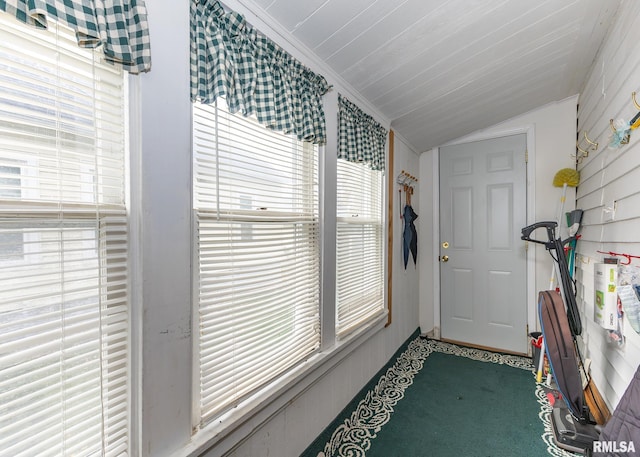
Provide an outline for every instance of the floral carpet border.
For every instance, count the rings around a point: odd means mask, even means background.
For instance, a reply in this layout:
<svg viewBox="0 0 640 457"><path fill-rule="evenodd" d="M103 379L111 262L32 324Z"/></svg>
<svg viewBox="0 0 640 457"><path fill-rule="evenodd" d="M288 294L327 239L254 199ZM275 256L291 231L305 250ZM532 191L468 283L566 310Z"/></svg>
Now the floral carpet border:
<svg viewBox="0 0 640 457"><path fill-rule="evenodd" d="M379 379L377 383L358 404L352 414L335 429L331 437L317 457L364 457L370 448L371 443L383 426L390 420L395 406L404 396L404 392L413 382L415 375L422 369L424 362L431 353L438 352L464 357L480 361L503 364L522 369L532 370L531 359L526 357L496 353L484 350L459 346L444 342L418 337L409 343L406 350L397 358L395 362ZM543 409L539 414L545 425L543 440L554 447L552 436L547 437L547 431L550 431L550 409L544 414L544 404L541 402L537 387L536 394ZM558 453L550 455L561 457L572 454ZM544 422L543 415L547 419L548 425Z"/></svg>

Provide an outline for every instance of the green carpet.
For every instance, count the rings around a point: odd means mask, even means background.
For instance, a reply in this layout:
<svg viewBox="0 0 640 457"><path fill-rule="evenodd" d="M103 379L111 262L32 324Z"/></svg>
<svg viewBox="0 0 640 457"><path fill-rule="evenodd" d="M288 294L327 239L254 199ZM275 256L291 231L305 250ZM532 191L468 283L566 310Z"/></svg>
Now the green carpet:
<svg viewBox="0 0 640 457"><path fill-rule="evenodd" d="M544 455L546 447L541 439L543 426L538 417L539 407L534 395L535 380L530 371L493 363L488 363L442 353L433 353L428 357L422 370L416 375L413 385L406 391L403 399L396 407L391 421L384 426L373 441L367 455L373 457L418 457L430 455L436 456L503 457Z"/></svg>
<svg viewBox="0 0 640 457"><path fill-rule="evenodd" d="M467 348L441 342L414 338L390 364L382 370L302 455L306 457L360 456L375 457L441 457L456 456L478 457L569 455L553 446L548 419L550 409L545 400L544 389L535 383L530 359Z"/></svg>

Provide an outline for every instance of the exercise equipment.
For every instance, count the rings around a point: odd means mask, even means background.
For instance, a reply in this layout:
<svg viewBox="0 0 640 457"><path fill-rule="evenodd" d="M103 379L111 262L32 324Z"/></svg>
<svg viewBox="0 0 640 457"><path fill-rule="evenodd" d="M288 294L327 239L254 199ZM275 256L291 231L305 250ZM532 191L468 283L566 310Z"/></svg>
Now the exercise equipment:
<svg viewBox="0 0 640 457"><path fill-rule="evenodd" d="M574 452L587 453L592 449L592 445L599 435L591 418L589 410L584 399L584 393L579 368L583 366L575 339L583 330L575 298L575 285L568 269L564 246L573 242L575 234L564 240L556 233L557 224L554 220L535 223L522 229L522 240L543 244L553 259L560 283L560 295L554 290L540 291L538 298L538 309L545 350L551 370L564 403L558 402L554 405L551 418L555 442L560 447ZM547 237L546 241L532 238L532 233L539 229L545 229Z"/></svg>

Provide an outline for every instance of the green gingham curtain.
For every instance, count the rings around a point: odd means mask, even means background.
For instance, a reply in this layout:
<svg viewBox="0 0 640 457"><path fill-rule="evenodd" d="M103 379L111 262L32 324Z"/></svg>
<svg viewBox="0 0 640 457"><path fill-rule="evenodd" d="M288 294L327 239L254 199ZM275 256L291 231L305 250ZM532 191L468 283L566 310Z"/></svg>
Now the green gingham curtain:
<svg viewBox="0 0 640 457"><path fill-rule="evenodd" d="M338 158L344 159L351 162L365 162L372 170L385 170L386 132L384 127L346 98L339 94L338 100L339 108L339 137Z"/></svg>
<svg viewBox="0 0 640 457"><path fill-rule="evenodd" d="M75 30L79 46L87 48L95 48L102 45L106 60L119 65L132 74L150 71L151 64L150 44L146 8L143 0L0 0L0 11L4 11L14 16L21 21L39 28L47 28L47 16Z"/></svg>
<svg viewBox="0 0 640 457"><path fill-rule="evenodd" d="M321 144L326 143L326 131L322 97L330 88L325 78L311 71L277 45L249 25L241 14L232 11L226 12L217 0L193 0L191 4L191 100L211 105L219 97L225 98L230 111L234 113L239 111L245 116L255 115L260 123L271 129L294 135L300 140Z"/></svg>

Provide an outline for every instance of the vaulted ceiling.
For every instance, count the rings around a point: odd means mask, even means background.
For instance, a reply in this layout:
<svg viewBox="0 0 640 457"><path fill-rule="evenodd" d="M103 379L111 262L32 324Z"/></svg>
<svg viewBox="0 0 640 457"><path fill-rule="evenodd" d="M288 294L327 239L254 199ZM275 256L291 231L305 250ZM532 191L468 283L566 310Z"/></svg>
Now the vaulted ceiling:
<svg viewBox="0 0 640 457"><path fill-rule="evenodd" d="M391 121L393 129L402 136L418 151L423 151L541 106L580 93L600 45L621 0L240 0L258 14L269 16L321 59Z"/></svg>

